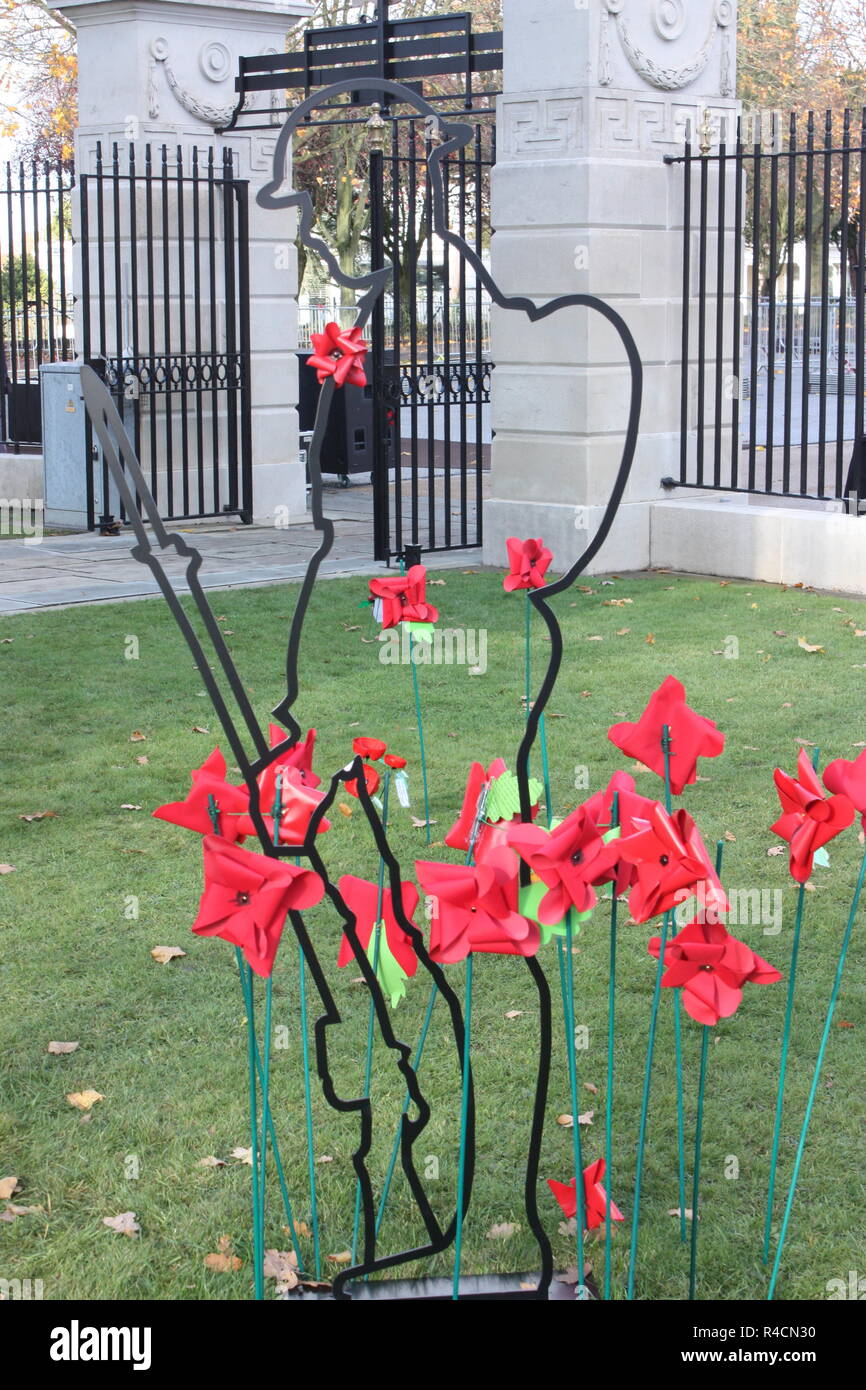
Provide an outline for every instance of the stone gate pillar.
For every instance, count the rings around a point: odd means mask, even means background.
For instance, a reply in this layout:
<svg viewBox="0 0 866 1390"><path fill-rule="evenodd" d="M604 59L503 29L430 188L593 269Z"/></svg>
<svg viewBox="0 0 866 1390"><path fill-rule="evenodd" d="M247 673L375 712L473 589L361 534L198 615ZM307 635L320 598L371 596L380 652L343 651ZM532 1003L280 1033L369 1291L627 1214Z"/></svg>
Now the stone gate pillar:
<svg viewBox="0 0 866 1390"><path fill-rule="evenodd" d="M605 298L625 317L644 362L644 393L640 440L628 492L614 530L594 564L595 571L642 568L649 563L650 504L664 495L660 480L679 473L682 272L682 169L664 163L664 154L681 153L687 127L697 133L707 110L716 122L735 113L736 3L729 0L503 0L505 69L498 114L498 154L492 193L492 268L503 289L542 301L567 293L589 292ZM484 518L485 560L501 565L507 535L541 535L554 552L557 571L572 563L595 533L620 459L629 385L624 355L613 330L597 315L571 308L529 328L521 315L495 310L492 349L494 363L492 487Z"/></svg>
<svg viewBox="0 0 866 1390"><path fill-rule="evenodd" d="M268 177L280 119L274 112L272 129L214 134L235 107L234 81L240 56L284 51L287 31L315 8L305 0L61 0L57 8L77 26L79 73L79 125L76 136L76 168L81 173L93 173L98 140L109 154L115 140L123 150L134 139L140 163L145 145L185 150L215 148L218 160L225 145L232 150L236 177L249 180L252 443L254 520L266 523L302 518L306 506L304 466L298 460L297 379L297 278L293 214L260 210L254 196ZM264 104L263 120L269 120L267 94Z"/></svg>

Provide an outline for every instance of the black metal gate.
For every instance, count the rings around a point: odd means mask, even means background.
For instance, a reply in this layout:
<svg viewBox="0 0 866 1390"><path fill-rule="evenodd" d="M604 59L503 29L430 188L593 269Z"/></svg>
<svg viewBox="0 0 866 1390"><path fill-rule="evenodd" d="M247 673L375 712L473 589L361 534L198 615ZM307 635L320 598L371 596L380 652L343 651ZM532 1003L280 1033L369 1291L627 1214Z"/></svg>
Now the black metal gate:
<svg viewBox="0 0 866 1390"><path fill-rule="evenodd" d="M392 266L391 293L378 301L372 321L371 371L374 401L374 553L377 560L481 545L484 484L490 466L491 436L489 404L492 372L489 297L478 280L468 274L466 262L433 234L429 162L437 137L434 122L392 119L384 149L372 152L370 173L372 269ZM483 257L489 246L490 172L495 161L495 123L492 119L474 122L473 141L441 162L451 227Z"/></svg>
<svg viewBox="0 0 866 1390"><path fill-rule="evenodd" d="M73 173L67 164L6 164L0 187L0 449L13 452L40 447L41 437L39 366L45 362L69 360L75 355L73 331L71 207Z"/></svg>
<svg viewBox="0 0 866 1390"><path fill-rule="evenodd" d="M146 473L162 517L173 520L238 515L249 523L252 509L247 183L235 177L230 150L174 151L115 146L107 160L97 145L95 173L80 176L82 356L104 374ZM106 527L114 520L107 467L96 460L88 475L88 524Z"/></svg>
<svg viewBox="0 0 866 1390"><path fill-rule="evenodd" d="M775 111L746 116L728 131L703 131L700 151L687 144L683 156L667 160L682 167L684 202L681 435L680 477L662 480L671 485L842 502L858 511L865 491L864 426L866 375L866 109L855 118L848 112L785 118Z"/></svg>
<svg viewBox="0 0 866 1390"><path fill-rule="evenodd" d="M373 403L374 554L378 560L415 558L416 554L482 545L482 504L492 436L489 411L491 378L489 297L472 271L433 234L428 162L439 141L439 119L368 85L380 77L426 99L428 109L471 126L473 139L442 162L450 226L485 260L489 244L490 173L495 161L495 98L504 56L500 31L474 32L472 14L462 12L392 20L388 0L380 0L372 21L305 31L302 49L241 58L236 85L238 105L226 129L268 129L251 98L270 92L273 105L266 121L287 97L286 114L295 100L340 83L358 82L332 108L304 121L309 126L368 127L369 177L369 234L358 249L362 260L368 248L370 269L394 268L391 292L378 300L371 323L372 343L367 369ZM359 162L367 169L367 152Z"/></svg>

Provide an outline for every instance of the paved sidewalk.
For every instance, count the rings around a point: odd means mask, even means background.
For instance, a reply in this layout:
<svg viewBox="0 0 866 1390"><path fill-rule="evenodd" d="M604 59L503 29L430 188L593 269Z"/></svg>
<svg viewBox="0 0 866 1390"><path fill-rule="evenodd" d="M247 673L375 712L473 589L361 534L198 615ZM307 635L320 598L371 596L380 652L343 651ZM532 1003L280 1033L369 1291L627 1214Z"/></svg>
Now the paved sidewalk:
<svg viewBox="0 0 866 1390"><path fill-rule="evenodd" d="M0 540L0 615L92 603L143 598L160 592L147 567L131 558L132 532L116 537L101 537L95 533L45 536L38 541ZM173 528L185 536L203 553L202 586L213 590L266 585L301 579L321 537L310 524L295 525L283 530L244 526L229 521L198 525L182 523ZM335 544L321 571L323 577L376 572L385 568L372 560L372 488L355 485L344 491L326 488L325 511L335 524ZM429 563L435 569L480 564L479 550L431 555ZM167 558L166 566L179 592L188 592L181 562Z"/></svg>

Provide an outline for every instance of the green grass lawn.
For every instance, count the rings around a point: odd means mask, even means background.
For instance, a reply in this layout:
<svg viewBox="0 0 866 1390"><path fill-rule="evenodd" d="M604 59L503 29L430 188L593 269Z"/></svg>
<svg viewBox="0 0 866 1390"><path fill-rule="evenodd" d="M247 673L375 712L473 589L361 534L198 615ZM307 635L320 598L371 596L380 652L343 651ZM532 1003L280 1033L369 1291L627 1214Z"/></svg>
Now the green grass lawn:
<svg viewBox="0 0 866 1390"><path fill-rule="evenodd" d="M0 1068L0 1176L19 1176L18 1204L41 1209L0 1224L0 1277L43 1279L45 1298L240 1299L250 1297L249 1168L228 1156L248 1142L245 1015L231 947L190 934L202 882L198 837L150 818L153 807L186 794L190 770L221 742L200 678L162 602L147 601L0 619L4 701L0 860L15 867L0 877ZM555 809L560 815L578 803L575 769L587 766L592 790L624 763L605 735L614 718L637 718L651 692L670 671L684 680L690 703L727 732L727 751L683 797L710 845L729 831L724 876L728 888L781 890L784 921L775 936L754 922L735 931L786 974L797 898L783 857L767 857L778 807L771 769L794 769L799 739L821 745L821 757L851 756L866 737L864 605L806 591L653 574L563 595L557 601L568 651L547 722ZM759 1259L785 987L748 987L739 1014L719 1026L711 1049L705 1125L699 1295L707 1300L763 1297L767 1281ZM464 1252L467 1271L531 1269L535 1258L520 1195L539 1018L533 986L521 961L477 958L472 1047L479 1104L477 1181ZM816 1109L779 1296L822 1300L828 1281L863 1265L865 954L856 933ZM446 666L421 668L435 838L441 839L459 807L470 760L506 756L512 768L522 729L522 596L504 596L499 574L444 572L431 592L446 625L489 630L487 674ZM355 734L378 735L410 760L415 813L420 810L420 774L409 670L380 665L362 579L319 584L303 641L300 722L318 727L317 770L326 777L347 761ZM830 846L831 869L817 869L807 902L779 1184L783 1199L861 849L854 830ZM641 1299L683 1299L689 1264L671 1208L677 1208L672 997L664 992L654 1076L637 1279ZM615 1199L630 1220L642 1072L654 970L645 945L655 926L623 926L620 935L613 1182ZM275 973L273 1102L297 1218L310 1221L304 1145L296 947L288 930ZM214 604L256 707L264 717L280 697L286 633L295 587L216 594ZM578 1023L588 1026L589 1047L578 1053L582 1108L596 1113L583 1135L585 1163L602 1155L606 1092L607 910L582 927L575 960ZM415 1152L429 1160L431 1199L444 1217L455 1197L459 1093L454 1049L440 1026L421 1075L434 1115ZM316 1171L325 1255L351 1245L354 1127L314 1097ZM330 1031L332 1066L343 1096L360 1091L369 1001L354 969L336 972L340 925L321 907L308 918L345 1021ZM320 845L333 875L377 871L370 834L356 802L351 820L338 812ZM559 1014L542 1175L569 1179L572 1135L555 1120L571 1109ZM391 1054L379 1046L374 1073L373 1173L384 1171L402 1096ZM382 1250L406 1249L423 1237L403 1181L396 1183L382 1235ZM427 847L407 812L395 806L391 839L408 875ZM399 1034L413 1044L429 997L423 973L395 1015ZM686 1018L686 1133L692 1135L700 1029ZM539 1194L560 1267L574 1263L573 1242L558 1231L559 1214L544 1184ZM202 1261L228 1235L244 1264L237 1273L211 1273ZM288 1249L276 1183L269 1185L267 1246ZM622 1298L628 1242L626 1228L615 1234L614 1292ZM134 1210L141 1238L113 1234L101 1218ZM104 1097L85 1118L65 1096L91 1087ZM150 956L154 945L181 945L187 957L160 966ZM48 1055L49 1040L80 1042L72 1056ZM603 1244L586 1242L597 1278L603 1273ZM658 778L638 772L638 790L659 796ZM542 956L555 992L559 989L553 948ZM546 651L539 622L533 658L539 671ZM501 1222L519 1227L508 1239L487 1236ZM138 638L138 660L125 659L130 635ZM46 810L55 817L29 823L20 817ZM208 1156L229 1160L225 1167L201 1167ZM459 990L465 967L448 966ZM801 650L799 636L825 651Z"/></svg>

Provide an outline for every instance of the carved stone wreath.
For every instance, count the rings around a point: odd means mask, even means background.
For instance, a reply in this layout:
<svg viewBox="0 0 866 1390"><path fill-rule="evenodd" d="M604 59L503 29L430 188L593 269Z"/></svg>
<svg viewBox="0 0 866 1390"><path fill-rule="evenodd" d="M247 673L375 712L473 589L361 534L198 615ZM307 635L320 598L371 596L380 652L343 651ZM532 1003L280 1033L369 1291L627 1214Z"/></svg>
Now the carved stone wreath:
<svg viewBox="0 0 866 1390"><path fill-rule="evenodd" d="M602 86L610 83L609 40L607 32L611 17L615 23L623 50L633 70L648 83L661 90L674 91L686 87L702 73L708 62L717 34L723 32L727 45L729 29L734 17L733 0L715 0L705 41L697 53L686 63L679 67L665 66L655 60L634 42L624 17L627 0L604 0L599 79ZM686 15L683 0L655 0L652 9L652 22L656 33L667 42L680 38L685 25ZM731 96L731 66L727 48L721 66L721 95Z"/></svg>
<svg viewBox="0 0 866 1390"><path fill-rule="evenodd" d="M234 102L221 108L202 101L180 84L170 63L169 47L166 38L158 37L152 40L150 47L151 58L148 84L149 114L151 119L159 118L159 105L155 76L157 66L162 64L168 86L175 98L185 111L204 123L217 127L224 125L230 120L235 108ZM227 66L219 49L224 49L223 45L210 44L205 46L200 56L200 66L210 80L219 81L226 75L221 69ZM229 57L227 48L224 56Z"/></svg>

